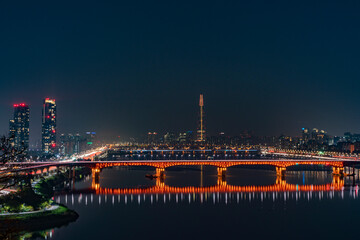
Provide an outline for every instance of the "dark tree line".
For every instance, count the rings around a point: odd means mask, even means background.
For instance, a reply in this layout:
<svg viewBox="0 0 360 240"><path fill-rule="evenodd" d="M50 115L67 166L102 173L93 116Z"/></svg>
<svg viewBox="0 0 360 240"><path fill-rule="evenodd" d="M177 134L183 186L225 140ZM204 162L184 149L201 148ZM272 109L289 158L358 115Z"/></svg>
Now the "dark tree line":
<svg viewBox="0 0 360 240"><path fill-rule="evenodd" d="M8 163L21 159L24 157L24 153L26 149L22 147L20 148L15 148L13 144L13 138L11 137L1 136L0 139L0 190L7 188L14 185L18 182L24 178L20 175L16 173L12 173L13 167L10 165Z"/></svg>

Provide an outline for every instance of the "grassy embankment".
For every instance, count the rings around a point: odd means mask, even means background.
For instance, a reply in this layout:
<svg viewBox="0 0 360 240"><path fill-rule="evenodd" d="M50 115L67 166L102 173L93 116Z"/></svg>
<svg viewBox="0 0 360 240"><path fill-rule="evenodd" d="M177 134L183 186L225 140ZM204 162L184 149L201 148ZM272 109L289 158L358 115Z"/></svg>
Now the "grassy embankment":
<svg viewBox="0 0 360 240"><path fill-rule="evenodd" d="M51 199L54 194L54 187L61 185L66 181L66 177L69 173L61 173L41 180L33 187L28 183L23 185L17 193L11 193L0 198L0 232L7 232L36 231L40 229L45 229L59 227L70 222L74 221L78 218L78 214L64 206L58 204L54 204ZM78 169L78 178L82 178L85 170Z"/></svg>

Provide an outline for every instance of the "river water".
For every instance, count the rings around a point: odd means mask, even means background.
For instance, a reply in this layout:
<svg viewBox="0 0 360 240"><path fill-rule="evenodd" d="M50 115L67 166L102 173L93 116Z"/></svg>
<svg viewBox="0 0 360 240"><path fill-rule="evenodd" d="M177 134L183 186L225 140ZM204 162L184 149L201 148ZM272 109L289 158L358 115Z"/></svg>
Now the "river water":
<svg viewBox="0 0 360 240"><path fill-rule="evenodd" d="M347 238L354 239L358 237L358 227L360 223L360 203L356 178L335 179L330 171L288 171L285 178L277 178L275 171L270 169L229 168L224 179L218 177L216 168L208 166L201 171L199 167L176 167L167 169L164 181L157 179L152 180L145 178L145 174L154 173L153 169L145 167L129 168L125 167L111 168L102 170L98 184L89 176L73 185L70 190L59 192L53 199L76 211L80 216L76 221L65 226L47 231L47 238L57 240L80 239L231 239L239 238L268 239L332 239Z"/></svg>

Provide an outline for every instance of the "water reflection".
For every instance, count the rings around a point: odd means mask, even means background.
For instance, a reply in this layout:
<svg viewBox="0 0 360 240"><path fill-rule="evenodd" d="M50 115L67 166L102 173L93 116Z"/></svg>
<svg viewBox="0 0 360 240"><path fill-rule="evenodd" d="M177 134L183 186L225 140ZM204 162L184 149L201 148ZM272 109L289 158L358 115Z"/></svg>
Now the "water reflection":
<svg viewBox="0 0 360 240"><path fill-rule="evenodd" d="M323 184L307 184L303 185L288 183L281 177L277 177L275 183L270 185L252 185L238 186L228 184L225 179L219 178L216 185L203 187L195 186L176 187L167 185L161 178L157 178L155 186L126 188L111 188L101 187L93 178L91 188L73 189L69 192L59 193L55 198L56 201L67 205L82 204L86 206L96 204L98 205L111 203L112 205L119 204L157 204L206 203L219 204L238 203L242 201L271 201L308 200L306 201L338 198L343 199L347 197L354 199L359 197L359 186L354 184L345 185L344 178L334 175L331 183Z"/></svg>
<svg viewBox="0 0 360 240"><path fill-rule="evenodd" d="M226 178L219 177L215 168L204 168L204 172L200 173L200 169L192 168L176 168L168 170L165 179L158 178L153 180L146 179L145 175L154 170L147 168L113 168L101 172L99 181L95 181L91 175L69 187L62 188L56 193L54 200L65 205L78 212L80 216L78 221L64 228L56 229L51 239L57 240L77 238L82 239L111 239L119 234L119 237L137 239L166 239L170 236L175 239L185 239L189 237L186 231L181 231L177 229L187 229L195 236L191 238L224 239L232 238L241 231L245 238L263 239L286 239L294 233L299 237L293 239L303 239L309 235L299 229L310 228L317 224L332 229L357 223L357 214L360 210L358 203L359 194L358 177L352 177L342 178L332 175L330 171L289 171L285 178L275 177L274 171L263 169L229 169ZM332 232L320 231L322 238L337 239L340 237ZM160 222L164 232L163 236L153 236L148 233L158 228ZM280 236L272 229L278 229L279 225L284 230L284 237ZM260 232L257 224L259 220L265 230ZM205 232L198 231L199 227L208 229ZM223 232L223 226L228 230Z"/></svg>

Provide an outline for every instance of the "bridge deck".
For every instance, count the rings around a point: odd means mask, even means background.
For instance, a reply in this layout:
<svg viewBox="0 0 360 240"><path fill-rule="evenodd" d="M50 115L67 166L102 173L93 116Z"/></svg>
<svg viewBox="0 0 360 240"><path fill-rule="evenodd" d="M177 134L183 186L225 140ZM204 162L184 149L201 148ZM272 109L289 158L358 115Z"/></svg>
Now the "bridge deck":
<svg viewBox="0 0 360 240"><path fill-rule="evenodd" d="M279 167L287 167L295 165L323 165L337 167L343 167L346 165L353 165L359 163L359 161L350 159L343 159L323 158L319 159L314 159L243 159L229 160L225 159L221 160L149 160L138 160L116 161L83 161L61 162L30 162L8 163L8 166L12 166L11 172L26 171L52 167L67 167L79 166L95 168L103 168L115 166L151 166L157 168L165 168L175 166L182 166L186 165L193 166L207 165L219 167L229 167L239 165L269 165Z"/></svg>

